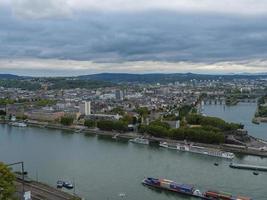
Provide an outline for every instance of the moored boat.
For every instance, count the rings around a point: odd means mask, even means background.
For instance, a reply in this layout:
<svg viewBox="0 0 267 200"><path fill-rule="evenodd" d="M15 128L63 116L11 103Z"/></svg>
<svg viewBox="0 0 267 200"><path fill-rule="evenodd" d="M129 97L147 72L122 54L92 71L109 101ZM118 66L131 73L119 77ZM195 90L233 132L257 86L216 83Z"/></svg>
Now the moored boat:
<svg viewBox="0 0 267 200"><path fill-rule="evenodd" d="M63 182L63 187L67 188L68 189L73 189L74 187L72 183L70 182Z"/></svg>
<svg viewBox="0 0 267 200"><path fill-rule="evenodd" d="M64 182L60 180L58 180L57 183L57 188L62 188L64 184Z"/></svg>
<svg viewBox="0 0 267 200"><path fill-rule="evenodd" d="M130 139L129 142L140 144L148 145L149 144L149 140L142 137L136 137L138 138Z"/></svg>
<svg viewBox="0 0 267 200"><path fill-rule="evenodd" d="M181 144L177 143L176 145L167 143L168 142L160 142L159 146L170 149L175 149L180 151L196 153L205 155L217 157L229 159L233 159L235 156L233 153L229 152L225 152L220 150L209 148L198 146L193 145Z"/></svg>
<svg viewBox="0 0 267 200"><path fill-rule="evenodd" d="M191 145L184 145L178 144L177 147L177 149L181 151L185 151L195 153L202 154L210 156L219 157L229 159L234 159L234 154L230 152L226 152L215 149L208 148L199 146Z"/></svg>
<svg viewBox="0 0 267 200"><path fill-rule="evenodd" d="M162 147L170 149L177 150L177 145L176 144L172 144L167 142L160 142L159 146Z"/></svg>
<svg viewBox="0 0 267 200"><path fill-rule="evenodd" d="M18 127L27 127L27 124L23 122L11 122L10 125Z"/></svg>
<svg viewBox="0 0 267 200"><path fill-rule="evenodd" d="M57 188L63 188L63 187L67 189L73 189L74 187L72 183L67 181L58 180L57 183Z"/></svg>

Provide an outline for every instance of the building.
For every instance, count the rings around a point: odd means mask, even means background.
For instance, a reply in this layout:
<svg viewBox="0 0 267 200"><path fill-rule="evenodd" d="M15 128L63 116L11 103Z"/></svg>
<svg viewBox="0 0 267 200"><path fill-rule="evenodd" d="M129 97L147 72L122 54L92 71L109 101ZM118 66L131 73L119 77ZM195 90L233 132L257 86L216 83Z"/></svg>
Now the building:
<svg viewBox="0 0 267 200"><path fill-rule="evenodd" d="M91 102L90 101L86 101L82 103L79 105L79 111L82 115L86 115L86 116L91 114Z"/></svg>
<svg viewBox="0 0 267 200"><path fill-rule="evenodd" d="M118 115L103 114L89 114L91 115L87 115L85 118L85 119L98 120L118 120L122 118L122 116L117 114Z"/></svg>
<svg viewBox="0 0 267 200"><path fill-rule="evenodd" d="M123 91L119 90L116 90L115 93L116 100L123 100L124 98L124 96Z"/></svg>
<svg viewBox="0 0 267 200"><path fill-rule="evenodd" d="M35 110L33 111L25 112L25 114L29 120L35 120L39 121L52 122L59 121L61 117L63 117L65 113L63 112L46 111L44 110Z"/></svg>

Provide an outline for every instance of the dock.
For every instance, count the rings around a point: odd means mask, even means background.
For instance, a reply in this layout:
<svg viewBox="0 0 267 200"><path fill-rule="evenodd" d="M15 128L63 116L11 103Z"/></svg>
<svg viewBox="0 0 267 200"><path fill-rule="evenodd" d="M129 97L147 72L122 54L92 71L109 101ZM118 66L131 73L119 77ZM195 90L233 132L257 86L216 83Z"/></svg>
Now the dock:
<svg viewBox="0 0 267 200"><path fill-rule="evenodd" d="M267 171L267 166L261 166L253 165L241 164L237 164L231 163L229 166L229 167L239 169L251 170L260 171Z"/></svg>

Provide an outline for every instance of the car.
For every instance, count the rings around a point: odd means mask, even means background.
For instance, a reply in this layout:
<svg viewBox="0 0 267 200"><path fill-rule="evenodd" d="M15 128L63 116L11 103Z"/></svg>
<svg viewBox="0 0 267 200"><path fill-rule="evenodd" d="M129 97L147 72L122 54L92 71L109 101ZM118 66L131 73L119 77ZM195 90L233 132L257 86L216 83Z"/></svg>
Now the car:
<svg viewBox="0 0 267 200"><path fill-rule="evenodd" d="M58 180L57 183L57 188L62 188L64 184L64 182L60 180Z"/></svg>
<svg viewBox="0 0 267 200"><path fill-rule="evenodd" d="M67 188L68 189L73 189L74 187L72 183L70 182L63 182L63 187Z"/></svg>

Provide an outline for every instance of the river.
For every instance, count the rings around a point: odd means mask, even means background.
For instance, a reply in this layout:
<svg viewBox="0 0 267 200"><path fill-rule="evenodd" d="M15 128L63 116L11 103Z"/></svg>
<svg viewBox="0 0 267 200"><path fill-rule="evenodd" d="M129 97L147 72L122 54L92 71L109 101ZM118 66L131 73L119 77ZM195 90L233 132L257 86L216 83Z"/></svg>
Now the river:
<svg viewBox="0 0 267 200"><path fill-rule="evenodd" d="M253 175L251 171L232 169L228 167L229 161L222 159L189 153L184 153L152 146L146 146L94 136L87 136L83 134L72 133L59 130L29 127L25 128L11 127L8 125L0 124L0 160L9 163L20 161L24 161L26 169L31 177L55 186L57 179L69 180L74 181L76 186L76 193L88 200L111 200L122 199L117 195L120 193L126 193L125 199L134 200L140 199L151 200L191 200L195 199L167 192L161 192L149 189L141 184L142 179L147 176L167 178L182 183L194 184L198 188L202 190L209 189L214 189L252 197L256 200L267 200L267 173L262 172L257 176ZM267 165L267 159L251 156L239 156L236 160L236 162L257 164L262 165ZM214 162L218 162L220 166L214 166Z"/></svg>

